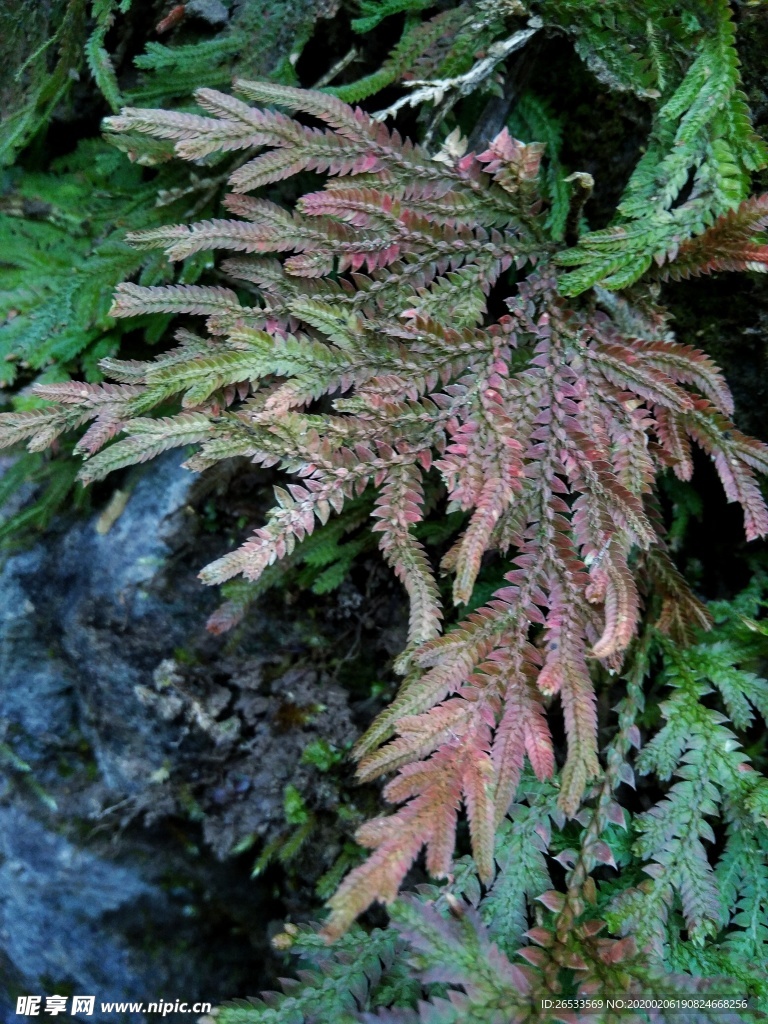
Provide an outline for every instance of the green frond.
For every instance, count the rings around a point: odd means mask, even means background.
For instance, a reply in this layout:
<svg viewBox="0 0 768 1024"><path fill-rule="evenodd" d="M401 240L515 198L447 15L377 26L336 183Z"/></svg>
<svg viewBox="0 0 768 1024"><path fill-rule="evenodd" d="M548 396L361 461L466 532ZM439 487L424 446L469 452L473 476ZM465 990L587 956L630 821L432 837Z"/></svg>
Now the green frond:
<svg viewBox="0 0 768 1024"><path fill-rule="evenodd" d="M285 992L265 994L265 1000L255 999L227 1004L221 1007L219 1017L223 1024L284 1024L288 1021L305 1021L317 1015L340 1024L356 1024L359 1009L375 1008L386 993L404 999L417 996L417 983L411 979L402 957L403 945L394 929L376 929L370 932L355 928L331 951L317 933L306 926L284 933L284 943L305 966L302 986L286 982Z"/></svg>
<svg viewBox="0 0 768 1024"><path fill-rule="evenodd" d="M114 20L116 3L111 0L98 0L93 5L93 13L96 18L96 26L85 44L85 56L90 71L98 87L114 112L122 105L122 98L112 60L105 47L105 37ZM121 4L121 13L125 13L128 8Z"/></svg>
<svg viewBox="0 0 768 1024"><path fill-rule="evenodd" d="M751 171L766 164L768 151L754 133L740 87L739 67L732 16L725 0L719 0L714 32L695 32L689 43L697 54L678 83L664 76L664 94L656 90L659 100L646 153L638 163L619 204L617 224L607 232L592 232L582 236L577 247L557 257L562 265L579 267L563 276L561 283L562 294L575 295L598 283L615 291L630 286L650 268L653 262L673 261L682 243L704 232L716 217L726 213L747 198ZM692 184L689 197L679 201L688 184ZM654 33L654 52L658 51L659 36Z"/></svg>
<svg viewBox="0 0 768 1024"><path fill-rule="evenodd" d="M455 36L466 17L466 11L460 7L443 11L427 21L406 26L402 36L380 69L349 84L329 88L327 92L347 104L358 103L400 80L413 66L415 62L443 37L450 38ZM461 41L457 37L454 46ZM475 39L475 46L479 40Z"/></svg>
<svg viewBox="0 0 768 1024"><path fill-rule="evenodd" d="M240 308L236 294L227 288L187 285L152 286L147 287L124 282L116 288L111 314L116 317L125 317L139 315L145 313L193 313L199 315L207 315L215 312Z"/></svg>
<svg viewBox="0 0 768 1024"><path fill-rule="evenodd" d="M529 926L529 907L539 895L553 887L546 860L547 844L542 836L546 834L549 816L546 804L552 800L549 793L549 801L541 801L539 806L514 805L497 832L495 855L499 872L481 906L481 913L491 936L508 955L512 956L524 942L524 934Z"/></svg>
<svg viewBox="0 0 768 1024"><path fill-rule="evenodd" d="M401 13L411 14L419 12L432 6L431 0L360 0L359 7L359 16L352 20L351 24L354 31L363 34L371 31L375 28L386 18Z"/></svg>
<svg viewBox="0 0 768 1024"><path fill-rule="evenodd" d="M201 441L210 431L210 424L207 417L201 414L183 413L173 417L131 420L124 424L123 429L129 436L94 455L86 461L79 475L82 482L87 484L103 478L117 469L149 460L172 448L190 445Z"/></svg>

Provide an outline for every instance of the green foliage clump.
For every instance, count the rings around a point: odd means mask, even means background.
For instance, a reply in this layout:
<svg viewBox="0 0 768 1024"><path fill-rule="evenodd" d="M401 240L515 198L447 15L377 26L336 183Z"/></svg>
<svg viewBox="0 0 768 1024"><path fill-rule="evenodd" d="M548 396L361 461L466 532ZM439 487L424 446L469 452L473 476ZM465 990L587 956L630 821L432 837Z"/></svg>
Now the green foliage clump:
<svg viewBox="0 0 768 1024"><path fill-rule="evenodd" d="M661 267L675 260L681 245L748 198L751 174L766 164L766 144L755 135L741 86L735 28L728 0L710 4L687 4L674 14L664 3L651 3L633 11L631 5L610 4L586 18L580 18L577 4L556 0L550 5L556 18L576 32L577 49L597 75L613 88L626 89L649 98L655 107L648 144L628 183L611 227L582 236L577 247L559 256L561 265L576 267L562 280L563 293L575 295L598 283L612 289L626 288L656 264Z"/></svg>
<svg viewBox="0 0 768 1024"><path fill-rule="evenodd" d="M102 379L98 361L119 351L122 329L109 314L111 289L128 274L152 284L175 279L162 262L139 254L125 243L125 230L162 224L176 211L186 209L178 200L157 206L157 182L144 182L141 168L127 161L117 150L97 140L84 141L74 153L55 162L49 172L8 174L8 187L0 206L0 236L3 241L4 289L0 302L0 383L6 387L34 375L40 380L66 380L71 372L82 370L89 381ZM210 182L186 175L189 194L214 190ZM150 323L147 341L156 343L167 325L159 318ZM203 268L200 260L186 266L181 278L191 283ZM173 182L181 185L185 177L174 173Z"/></svg>
<svg viewBox="0 0 768 1024"><path fill-rule="evenodd" d="M218 1019L227 1024L279 1024L330 1019L369 1024L375 1021L444 1024L472 1021L622 1020L622 1011L609 1009L608 998L668 1001L669 1010L638 1011L635 1020L671 1021L681 1018L674 1002L689 999L691 1008L684 1017L699 1022L762 1020L768 996L768 817L765 802L768 783L756 767L765 765L764 741L754 750L755 764L744 754L737 736L749 728L756 706L764 713L768 682L753 671L768 655L768 630L762 617L766 604L766 579L761 573L735 601L713 603L714 629L694 646L678 650L659 634L650 634L639 647L627 697L617 709L622 726L606 750L606 779L594 788L577 818L570 822L553 808L556 790L527 774L496 837L497 876L488 890L480 888L471 857L457 859L452 877L443 886L423 885L391 906L389 926L364 932L356 925L329 950L313 930L289 924L274 944L299 958L301 982L286 983L285 994L222 1006ZM630 751L647 738L634 760L640 781L652 773L669 787L650 811L626 813L616 801L616 788L633 782ZM583 1015L571 1010L565 1018L544 1008L553 997L582 1001ZM657 689L673 691L669 700L645 709L643 689L649 678ZM564 893L554 888L550 857L566 870ZM704 847L717 842L721 849L713 867ZM738 703L734 732L722 724ZM702 706L701 696L717 694L714 706Z"/></svg>
<svg viewBox="0 0 768 1024"><path fill-rule="evenodd" d="M176 281L191 284L213 265L206 256L189 259L176 274L161 257L139 253L124 241L126 232L171 223L180 217L213 212L227 177L211 160L188 172L167 161L172 151L167 145L123 140L123 151L101 137L82 139L73 151L48 161L43 150L55 119L72 117L78 80L90 77L97 93L94 105L117 110L124 102L188 104L192 90L202 84L224 85L238 72L271 74L278 80L294 81L293 65L312 27L312 12L289 3L272 5L267 19L259 2L240 3L215 33L201 21L180 25L170 43L150 39L129 68L109 53L108 44L130 29L143 35L154 34L154 23L129 0L75 0L47 5L0 5L0 52L5 70L0 74L0 169L0 186L0 384L14 409L31 409L40 405L24 387L33 381L56 382L80 375L89 382L103 380L98 361L117 353L130 333L132 345L156 345L167 331L168 317L151 315L126 327L110 315L111 291L128 276L148 285ZM4 477L0 496L7 501L22 483L34 485L35 498L0 525L0 540L16 542L45 527L67 502L88 505L76 480L77 464L66 444L56 459L23 453Z"/></svg>

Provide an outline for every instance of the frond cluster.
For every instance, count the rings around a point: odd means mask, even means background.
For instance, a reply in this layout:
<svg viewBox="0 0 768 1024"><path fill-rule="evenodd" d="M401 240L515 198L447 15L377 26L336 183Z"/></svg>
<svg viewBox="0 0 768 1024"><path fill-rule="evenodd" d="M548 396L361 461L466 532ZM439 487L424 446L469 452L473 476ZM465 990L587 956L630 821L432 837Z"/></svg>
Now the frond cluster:
<svg viewBox="0 0 768 1024"><path fill-rule="evenodd" d="M575 296L596 283L617 290L630 285L656 264L665 276L687 275L685 256L675 271L681 248L695 267L697 241L707 229L721 235L738 226L730 221L715 223L748 198L751 173L765 166L768 156L764 143L754 133L742 88L732 12L726 0L671 12L668 5L652 2L640 8L630 4L605 4L587 20L571 0L545 0L541 7L552 18L575 33L576 46L589 67L612 88L629 89L655 103L654 116L649 142L629 181L611 227L583 235L577 247L558 256L559 264L573 268L561 280L561 291ZM704 244L709 255L701 269L751 264L749 269L763 269L765 256L738 255L727 248L717 260L717 249ZM743 233L749 215L746 211L739 224Z"/></svg>
<svg viewBox="0 0 768 1024"><path fill-rule="evenodd" d="M768 954L766 921L768 861L768 782L744 751L741 739L754 724L768 721L768 683L751 668L763 656L765 627L749 616L762 612L764 580L758 576L750 588L733 603L712 606L717 624L711 638L683 650L664 643L665 683L673 692L660 706L663 724L635 760L639 775L653 774L671 784L663 800L634 819L632 853L644 862L645 879L615 895L606 908L610 928L633 936L656 962L676 964L690 972L731 976L762 997L767 991L764 968ZM713 842L722 844L717 856L713 856Z"/></svg>
<svg viewBox="0 0 768 1024"><path fill-rule="evenodd" d="M218 206L226 177L211 160L190 170L169 161L172 146L147 137L120 136L120 146L130 161L102 137L83 139L72 153L41 166L40 151L30 159L34 170L25 169L23 147L44 135L53 120L70 116L67 106L74 81L92 79L93 103L102 106L102 95L114 111L124 103L189 103L192 91L201 85L227 85L237 70L294 81L296 76L287 57L281 67L272 66L276 54L300 51L313 24L312 12L288 3L272 5L272 17L263 18L263 6L254 0L238 3L225 24L208 25L202 18L182 17L181 32L158 37L151 12L131 10L131 0L74 0L68 3L43 6L25 2L0 13L0 54L3 60L3 113L0 129L0 166L20 156L19 166L3 172L0 205L1 284L0 289L0 383L14 408L27 409L39 403L20 389L32 380L52 382L83 374L88 381L102 380L97 361L118 352L126 333L143 327L143 340L154 345L165 332L169 318L160 314L146 316L138 323L122 324L109 314L111 289L128 278L150 286L177 280L191 285L210 262L206 254L188 259L176 274L160 254L140 251L125 243L125 230L148 230L190 215L207 216ZM36 484L36 496L29 506L3 523L2 538L16 538L30 526L43 527L68 499L82 503L82 490L73 487L77 464L63 449L58 460L22 457L17 471L4 484L27 477ZM130 23L132 50L144 34L152 39L134 62L140 74L109 54L114 42ZM143 167L149 163L157 168L150 182Z"/></svg>
<svg viewBox="0 0 768 1024"><path fill-rule="evenodd" d="M639 891L626 881L638 876L647 853L642 846L652 812L630 823L614 797L618 784L632 780L626 756L640 742L637 718L643 709L639 681L648 667L649 645L645 641L628 674L629 695L618 708L620 728L606 750L607 772L573 822L556 809L556 790L551 781L540 783L526 769L515 801L497 836L495 881L483 893L471 858L460 858L445 885L423 885L391 904L389 926L361 936L355 924L329 951L315 932L289 925L274 943L312 968L299 973L303 984L285 983L285 994L267 993L260 1002L227 1004L218 1011L223 1024L279 1024L332 1017L353 1024L455 1024L468 1019L482 1023L566 1021L618 1024L627 1011L611 1010L607 997L658 1001L658 1009L637 1017L670 1024L680 1016L680 999L692 1000L684 1018L700 1023L758 1021L757 1001L765 995L764 896L766 824L755 816L739 830L729 825L727 844L714 873L735 913L716 933L690 937L691 922L682 916L684 901L705 900L708 893L686 887L662 900L656 897L663 862L670 872L683 873L700 852L681 853L670 834L665 841L669 853L649 866ZM767 685L740 667L726 666L726 649L738 665L766 647L744 639L744 629L733 628L746 609L757 606L761 581L734 604L714 608L719 624L714 636L685 654L689 669L707 662L742 678L733 684L753 694ZM679 654L666 640L662 646L670 682L680 670ZM565 892L554 889L548 867L548 857L565 869ZM756 785L743 754L736 757L745 792ZM664 935L665 958L652 946L655 930ZM684 779L693 759L677 756L678 772ZM553 999L578 999L571 1009L553 1008ZM699 804L688 802L688 816L700 820ZM605 881L605 869L619 866L621 874ZM661 740L672 719L670 715L651 745ZM722 760L707 773L714 780L723 766ZM602 867L603 880L596 883L590 872ZM634 909L639 917L630 929L627 915ZM404 961L409 966L408 984L401 972Z"/></svg>
<svg viewBox="0 0 768 1024"><path fill-rule="evenodd" d="M188 465L197 470L236 455L290 474L267 521L242 547L205 568L202 579L217 584L239 575L255 580L369 488L375 493L373 533L411 600L409 644L399 663L406 679L398 696L357 745L362 780L396 772L383 793L399 810L364 825L357 838L373 852L333 895L326 936L339 936L374 899L390 903L422 847L432 876L450 875L458 810L466 808L477 870L488 885L494 877L494 836L516 794L526 760L539 780L556 779L558 813L573 818L600 772L593 668L617 672L638 629L643 587L664 596L657 625L677 639L708 618L670 562L654 509L653 482L662 468L690 477L692 441L712 458L729 499L742 504L748 538L768 533L768 513L754 475L768 468L768 448L738 432L731 422L732 400L721 373L705 354L675 341L660 314L640 314L606 292L576 305L561 298L538 185L542 146L517 142L504 130L484 152L441 161L335 97L272 83L240 81L237 91L263 108L206 88L197 94L206 115L129 109L108 123L112 132L140 132L169 142L189 160L220 151L262 149L231 175L230 218L145 230L128 236L139 250L163 249L174 260L217 249L236 253L221 264L232 286L122 284L111 312L118 318L156 311L204 316L208 333L177 332L177 346L148 362L106 358L100 366L116 384L51 383L35 387L47 408L0 419L3 444L28 436L36 450L64 431L89 422L77 448L87 457L81 479L90 481L174 447L196 446ZM443 559L441 571L452 574L454 604L468 604L484 558L494 550L508 560L504 587L446 634L435 570L414 530L424 516L424 488L429 474L439 474L449 507L467 515L467 526ZM248 191L308 169L329 174L324 188L303 195L293 213ZM511 269L519 281L502 317L490 317L486 298ZM568 747L558 767L547 712L553 699L562 707ZM700 893L690 908L692 924L716 919L710 901ZM697 823L678 835L691 857ZM311 127L279 109L310 116L323 127Z"/></svg>
<svg viewBox="0 0 768 1024"><path fill-rule="evenodd" d="M145 228L162 223L185 206L156 207L156 185L142 183L140 169L129 164L119 153L97 141L83 142L76 152L55 165L52 173L27 173L20 178L0 208L0 241L3 251L3 289L0 295L0 384L7 386L43 371L49 380L83 367L90 379L100 378L97 361L116 352L124 329L109 315L111 290L127 276L139 275L145 285L174 280L166 262L139 252L124 242L126 227ZM192 282L202 269L201 259L184 267L183 278ZM164 184L195 183L177 170L164 176ZM166 324L162 321L153 325L155 340ZM85 208L91 214L85 220L82 215Z"/></svg>

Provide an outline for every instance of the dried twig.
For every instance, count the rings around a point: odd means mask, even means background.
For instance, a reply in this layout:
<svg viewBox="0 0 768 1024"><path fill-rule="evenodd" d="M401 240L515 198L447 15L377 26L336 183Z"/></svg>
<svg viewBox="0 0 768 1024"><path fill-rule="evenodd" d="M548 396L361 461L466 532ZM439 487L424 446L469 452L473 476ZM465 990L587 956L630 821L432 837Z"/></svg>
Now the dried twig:
<svg viewBox="0 0 768 1024"><path fill-rule="evenodd" d="M497 66L511 54L525 45L542 27L542 19L535 17L529 20L528 27L517 32L507 39L490 45L486 55L467 72L458 76L430 81L420 80L405 82L405 86L413 90L400 98L388 107L371 115L377 120L383 120L395 114L405 106L414 106L427 102L435 103L437 109L425 135L424 144L428 144L436 127L459 99L470 94L493 73Z"/></svg>

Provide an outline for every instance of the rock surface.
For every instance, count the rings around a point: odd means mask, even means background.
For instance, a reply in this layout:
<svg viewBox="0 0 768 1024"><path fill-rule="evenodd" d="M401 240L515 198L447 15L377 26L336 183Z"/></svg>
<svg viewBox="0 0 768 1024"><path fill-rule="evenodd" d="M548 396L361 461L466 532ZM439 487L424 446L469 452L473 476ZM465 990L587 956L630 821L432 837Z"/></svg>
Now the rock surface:
<svg viewBox="0 0 768 1024"><path fill-rule="evenodd" d="M212 668L198 658L204 621L218 599L195 579L201 553L188 551L195 513L187 505L193 478L168 457L145 471L121 514L106 533L99 532L99 519L75 522L26 551L7 558L0 574L0 751L8 771L0 808L0 989L0 1017L15 1021L16 995L86 994L105 1001L220 1000L258 991L269 956L265 924L275 913L270 897L248 878L250 862L221 863L244 833L267 842L284 825L283 792L288 782L301 786L311 768L298 765L313 728L325 730L332 741L347 742L353 733L345 694L336 688L324 691L321 710L316 672L294 669L281 689L279 681L264 682L263 666L280 659L280 629L273 623L259 622L261 644ZM317 705L301 728L283 734L271 724L287 700L298 709ZM172 660L179 651L194 662L194 671ZM130 1012L121 1019L138 1024L145 1016Z"/></svg>
<svg viewBox="0 0 768 1024"><path fill-rule="evenodd" d="M169 881L184 859L177 854L163 865L159 839L113 844L96 823L110 804L124 802L147 786L147 776L171 740L168 724L158 721L133 692L165 653L198 621L206 595L199 595L197 608L185 602L184 587L164 590L159 578L173 556L172 540L192 479L167 458L139 481L122 514L108 533L98 533L96 520L77 523L26 551L8 558L0 575L0 717L8 775L0 817L0 921L8 1000L19 994L94 994L97 999L143 1001L174 992L184 997L211 982L204 945L195 951L189 918L198 912L190 893ZM190 955L169 957L184 932ZM127 1014L124 1020L143 1021L143 1015ZM5 1020L14 1018L9 1005L3 1008Z"/></svg>

